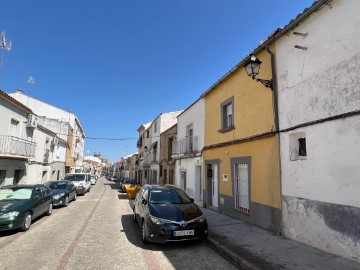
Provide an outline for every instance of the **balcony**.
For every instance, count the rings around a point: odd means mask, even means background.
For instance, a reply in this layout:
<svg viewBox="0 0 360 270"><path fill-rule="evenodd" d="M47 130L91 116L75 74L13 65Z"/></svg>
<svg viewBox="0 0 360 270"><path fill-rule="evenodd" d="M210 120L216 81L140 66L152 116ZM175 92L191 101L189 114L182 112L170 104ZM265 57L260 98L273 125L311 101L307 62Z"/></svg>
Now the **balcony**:
<svg viewBox="0 0 360 270"><path fill-rule="evenodd" d="M9 136L0 136L0 155L1 157L22 158L30 158L35 157L35 151L36 143L22 139L17 137Z"/></svg>
<svg viewBox="0 0 360 270"><path fill-rule="evenodd" d="M158 161L156 154L156 151L151 151L153 152L146 153L144 157L140 159L139 165L144 167L148 167L153 163L157 163Z"/></svg>
<svg viewBox="0 0 360 270"><path fill-rule="evenodd" d="M172 158L188 157L195 156L198 150L197 143L197 137L190 136L186 136L182 138L174 141L173 140L172 147Z"/></svg>

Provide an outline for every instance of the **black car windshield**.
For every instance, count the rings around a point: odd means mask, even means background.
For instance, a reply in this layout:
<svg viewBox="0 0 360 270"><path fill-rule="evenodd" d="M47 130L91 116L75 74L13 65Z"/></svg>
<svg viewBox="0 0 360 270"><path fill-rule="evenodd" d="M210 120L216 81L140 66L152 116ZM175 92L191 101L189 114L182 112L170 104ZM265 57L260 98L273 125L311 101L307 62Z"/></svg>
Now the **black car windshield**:
<svg viewBox="0 0 360 270"><path fill-rule="evenodd" d="M53 182L49 184L45 183L45 185L49 187L51 190L55 190L66 189L67 187L66 183L63 182L59 183L55 182Z"/></svg>
<svg viewBox="0 0 360 270"><path fill-rule="evenodd" d="M134 179L125 179L123 183L126 184L136 184L136 180Z"/></svg>
<svg viewBox="0 0 360 270"><path fill-rule="evenodd" d="M150 191L150 193L149 202L153 204L182 204L191 203L191 201L187 194L183 191L179 189L155 189Z"/></svg>
<svg viewBox="0 0 360 270"><path fill-rule="evenodd" d="M64 179L66 180L77 181L83 181L85 179L85 175L81 174L69 174L71 175L66 175Z"/></svg>
<svg viewBox="0 0 360 270"><path fill-rule="evenodd" d="M0 201L7 200L23 200L30 199L32 194L32 188L22 188L17 187L13 188L6 188L0 189Z"/></svg>

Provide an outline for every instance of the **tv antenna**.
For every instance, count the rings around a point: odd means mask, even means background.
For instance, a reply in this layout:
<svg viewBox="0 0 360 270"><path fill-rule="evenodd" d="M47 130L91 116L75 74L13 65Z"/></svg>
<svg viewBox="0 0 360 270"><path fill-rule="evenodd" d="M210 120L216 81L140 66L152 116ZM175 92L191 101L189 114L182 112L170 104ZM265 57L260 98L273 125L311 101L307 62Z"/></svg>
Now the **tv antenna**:
<svg viewBox="0 0 360 270"><path fill-rule="evenodd" d="M5 51L10 51L11 49L12 44L11 40L7 41L5 36L5 32L2 32L1 35L1 50L2 50L0 62L0 69L2 68L3 60Z"/></svg>

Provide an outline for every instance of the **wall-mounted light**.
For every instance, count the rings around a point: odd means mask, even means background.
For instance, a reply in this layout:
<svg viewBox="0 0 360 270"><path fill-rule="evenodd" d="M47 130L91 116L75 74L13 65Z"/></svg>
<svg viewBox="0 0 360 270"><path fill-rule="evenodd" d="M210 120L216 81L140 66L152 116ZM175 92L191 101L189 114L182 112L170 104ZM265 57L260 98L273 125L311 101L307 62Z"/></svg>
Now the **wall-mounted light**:
<svg viewBox="0 0 360 270"><path fill-rule="evenodd" d="M272 79L268 80L256 78L257 75L259 74L260 66L262 62L254 55L250 55L249 59L245 62L244 67L248 75L249 76L254 80L263 84L264 86L272 89Z"/></svg>

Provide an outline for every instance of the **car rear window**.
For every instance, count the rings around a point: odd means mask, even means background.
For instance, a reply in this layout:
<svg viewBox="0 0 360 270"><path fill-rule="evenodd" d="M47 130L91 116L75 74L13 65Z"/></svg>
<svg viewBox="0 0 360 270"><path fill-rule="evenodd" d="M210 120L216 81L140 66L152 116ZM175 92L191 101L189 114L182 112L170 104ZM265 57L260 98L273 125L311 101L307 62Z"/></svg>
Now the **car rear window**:
<svg viewBox="0 0 360 270"><path fill-rule="evenodd" d="M66 180L77 181L83 181L85 179L85 175L81 174L69 174L71 175L66 175L64 179Z"/></svg>

